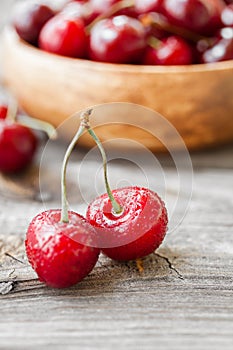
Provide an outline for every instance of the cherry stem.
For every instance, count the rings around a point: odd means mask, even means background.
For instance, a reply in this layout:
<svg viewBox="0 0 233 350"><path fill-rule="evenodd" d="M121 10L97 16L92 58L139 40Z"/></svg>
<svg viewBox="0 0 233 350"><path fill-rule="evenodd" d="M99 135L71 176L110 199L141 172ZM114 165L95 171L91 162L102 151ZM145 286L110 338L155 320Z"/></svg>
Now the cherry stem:
<svg viewBox="0 0 233 350"><path fill-rule="evenodd" d="M8 120L14 123L16 120L17 113L18 107L18 105L15 99L14 98L10 98L10 100L8 106L6 118L6 120Z"/></svg>
<svg viewBox="0 0 233 350"><path fill-rule="evenodd" d="M68 213L69 207L67 199L66 179L67 169L68 162L72 152L78 140L86 129L86 124L89 117L92 111L93 110L88 110L80 115L80 125L78 130L67 149L67 150L64 157L61 172L61 202L62 206L60 222L69 223L69 215Z"/></svg>
<svg viewBox="0 0 233 350"><path fill-rule="evenodd" d="M91 109L83 113L83 118L85 118L85 127L89 134L95 142L101 154L103 160L104 176L105 185L107 193L112 205L114 213L118 215L122 213L123 209L120 205L115 199L114 197L108 181L107 168L107 157L104 149L102 144L100 140L93 130L90 125L89 118L93 110Z"/></svg>
<svg viewBox="0 0 233 350"><path fill-rule="evenodd" d="M161 29L166 31L172 34L175 34L180 36L186 39L194 42L198 42L200 40L204 40L208 42L211 40L211 39L198 34L186 29L170 24L164 16L158 13L154 12L149 14L142 15L140 19L141 23L145 26L152 26L156 28L161 30Z"/></svg>
<svg viewBox="0 0 233 350"><path fill-rule="evenodd" d="M157 49L161 46L162 42L162 41L155 37L152 36L148 38L147 42L149 46L155 49Z"/></svg>
<svg viewBox="0 0 233 350"><path fill-rule="evenodd" d="M119 2L118 1L115 5L114 3L109 10L98 16L86 27L87 32L89 33L94 25L101 20L107 18L109 18L119 11L123 9L126 9L134 6L134 0L123 0Z"/></svg>
<svg viewBox="0 0 233 350"><path fill-rule="evenodd" d="M54 139L57 137L57 133L55 128L50 124L44 121L37 119L35 119L30 116L28 116L24 114L20 114L18 120L17 120L20 124L21 125L28 127L35 130L44 131L50 139ZM8 109L6 119L14 123L16 120L18 108L18 104L16 100L17 99L11 98L10 100Z"/></svg>
<svg viewBox="0 0 233 350"><path fill-rule="evenodd" d="M46 122L38 119L35 119L26 115L23 115L23 114L19 116L19 122L20 124L33 129L41 131L44 131L50 139L56 139L57 135L56 129L49 123Z"/></svg>

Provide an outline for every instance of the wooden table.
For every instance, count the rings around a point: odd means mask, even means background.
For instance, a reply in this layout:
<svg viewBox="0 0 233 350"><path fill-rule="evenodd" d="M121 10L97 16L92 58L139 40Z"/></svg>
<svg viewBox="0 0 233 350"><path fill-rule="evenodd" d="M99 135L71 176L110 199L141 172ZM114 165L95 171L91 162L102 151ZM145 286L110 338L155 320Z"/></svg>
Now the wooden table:
<svg viewBox="0 0 233 350"><path fill-rule="evenodd" d="M144 272L140 274L134 262L123 264L110 261L102 256L93 272L82 282L73 288L62 290L51 289L40 283L26 260L24 248L25 233L31 218L46 207L59 207L58 175L53 182L52 198L48 197L48 203L43 204L38 199L38 170L34 168L13 181L1 177L0 184L0 349L71 349L94 350L115 349L120 350L191 349L233 349L233 178L233 146L224 148L193 154L194 180L192 199L185 219L175 232L168 234L164 243L156 253L143 260ZM177 174L173 164L165 156L159 159L168 178L168 196L172 197L176 192L175 181ZM131 165L119 161L114 168L115 173L123 172L123 178L133 175L136 183L137 177ZM50 151L48 160L52 164L58 159L64 150L64 145L59 144ZM1 0L1 25L7 13L14 0ZM92 158L86 162L88 175L100 166L98 161ZM76 183L75 172L77 163L73 161L69 181L70 188ZM85 204L81 203L76 209L84 213ZM148 175L152 170L149 164L145 165L145 170ZM187 202L189 193L183 192L183 201ZM85 154L81 150L77 155L78 159ZM57 172L57 165L54 174L50 174L53 180ZM74 197L70 198L73 204L78 199ZM88 192L86 198L94 194Z"/></svg>
<svg viewBox="0 0 233 350"><path fill-rule="evenodd" d="M102 256L95 269L83 282L72 288L63 290L51 289L40 283L26 260L24 249L25 233L31 218L46 207L59 206L59 195L54 192L50 202L43 204L34 196L37 189L36 174L37 170L33 169L10 184L7 179L1 178L0 221L0 349L108 349L228 349L233 348L233 190L233 147L229 147L192 154L194 174L193 194L186 217L176 231L168 235L160 250L143 260L144 272L140 273L133 262L123 264L110 261ZM166 156L160 158L164 170L169 176L168 191L171 195L176 189L172 186L177 171ZM71 188L76 179L75 170L85 152L80 150L72 160L69 175L69 184ZM64 144L58 144L49 151L47 164L54 164L64 151ZM132 166L120 161L113 164L113 169L132 175ZM99 160L92 157L85 162L89 173L100 166ZM151 172L149 163L144 171ZM85 203L76 208L82 211ZM55 188L60 183L55 181Z"/></svg>

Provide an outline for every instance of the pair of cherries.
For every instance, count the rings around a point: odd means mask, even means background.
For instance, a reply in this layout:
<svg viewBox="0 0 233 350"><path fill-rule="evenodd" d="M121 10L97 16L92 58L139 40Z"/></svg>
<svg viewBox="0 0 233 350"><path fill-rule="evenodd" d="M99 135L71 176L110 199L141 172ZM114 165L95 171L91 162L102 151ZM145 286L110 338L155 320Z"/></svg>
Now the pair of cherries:
<svg viewBox="0 0 233 350"><path fill-rule="evenodd" d="M80 127L68 148L64 158L61 174L62 209L52 209L41 213L34 218L28 228L26 240L26 251L29 261L41 280L51 287L62 288L71 286L82 280L94 267L101 251L107 256L115 260L122 261L135 260L146 256L153 252L161 243L166 233L168 220L165 205L158 195L149 189L137 186L121 188L111 191L107 177L107 161L105 152L99 139L91 127L89 121L91 109L81 115ZM66 169L70 155L79 138L86 129L99 148L103 158L105 184L107 193L102 195L89 204L85 218L73 211L69 211L66 196Z"/></svg>

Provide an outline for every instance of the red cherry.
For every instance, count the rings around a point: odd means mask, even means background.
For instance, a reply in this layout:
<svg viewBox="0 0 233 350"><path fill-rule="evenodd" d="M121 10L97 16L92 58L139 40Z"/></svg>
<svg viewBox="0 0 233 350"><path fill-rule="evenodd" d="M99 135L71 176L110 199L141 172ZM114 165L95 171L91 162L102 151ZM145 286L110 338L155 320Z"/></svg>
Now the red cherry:
<svg viewBox="0 0 233 350"><path fill-rule="evenodd" d="M164 0L164 10L166 15L171 23L185 28L201 34L208 35L212 35L214 31L221 27L221 13L225 5L222 0Z"/></svg>
<svg viewBox="0 0 233 350"><path fill-rule="evenodd" d="M77 57L81 58L85 56L87 44L87 36L85 32L85 29L83 20L79 18L74 18L61 15L63 14L58 14L46 23L42 29L40 33L39 40L39 47L44 50L53 53L65 56L72 57Z"/></svg>
<svg viewBox="0 0 233 350"><path fill-rule="evenodd" d="M162 10L163 0L145 0L143 1L139 0L135 0L135 9L138 14L143 14L151 12L161 12Z"/></svg>
<svg viewBox="0 0 233 350"><path fill-rule="evenodd" d="M162 39L157 48L149 47L147 49L143 60L143 64L148 65L185 65L192 64L193 60L192 48L189 45L185 40L177 36L170 36L170 37Z"/></svg>
<svg viewBox="0 0 233 350"><path fill-rule="evenodd" d="M29 128L24 126L17 123L6 120L0 120L0 171L8 173L13 172L19 171L25 168L32 160L36 150L37 146L37 139L34 133Z"/></svg>
<svg viewBox="0 0 233 350"><path fill-rule="evenodd" d="M230 4L224 8L221 14L221 18L222 22L224 25L225 26L229 27L233 27L233 3Z"/></svg>
<svg viewBox="0 0 233 350"><path fill-rule="evenodd" d="M99 249L88 246L89 238L89 233L93 230L83 217L76 213L69 211L69 223L60 222L61 214L61 210L48 210L36 216L30 224L27 232L26 245L26 252L30 263L38 275L41 281L45 282L49 286L57 288L62 288L69 287L79 282L88 275L95 265L98 259L99 253ZM87 244L78 243L81 241Z"/></svg>
<svg viewBox="0 0 233 350"><path fill-rule="evenodd" d="M222 28L220 31L220 37L219 37L214 45L206 50L203 54L201 58L201 62L204 63L210 63L222 61L229 60L233 59L233 28L229 27L227 28Z"/></svg>
<svg viewBox="0 0 233 350"><path fill-rule="evenodd" d="M45 5L32 2L28 2L21 4L17 7L13 16L13 24L19 36L24 40L32 44L36 45L38 40L39 34L42 28L47 21L55 15L54 11L49 7Z"/></svg>
<svg viewBox="0 0 233 350"><path fill-rule="evenodd" d="M117 189L112 192L116 201L124 208L122 214L118 215L114 215L112 211L112 205L107 193L95 199L88 207L86 216L88 221L97 231L100 238L100 243L103 248L102 251L109 257L115 260L124 261L137 259L146 256L159 247L163 240L166 233L168 220L167 216L167 212L163 202L156 193L148 189L140 187L125 187L127 188Z"/></svg>
<svg viewBox="0 0 233 350"><path fill-rule="evenodd" d="M142 24L136 19L124 15L102 20L95 24L91 30L89 48L89 56L92 60L113 63L130 63L139 61L146 46L146 33Z"/></svg>
<svg viewBox="0 0 233 350"><path fill-rule="evenodd" d="M153 37L157 40L160 40L167 37L169 36L167 35L171 35L166 31L162 29L158 28L157 28L154 26L147 26L145 27L146 33L146 37L147 37L149 41L151 37Z"/></svg>
<svg viewBox="0 0 233 350"><path fill-rule="evenodd" d="M8 109L9 108L5 105L0 105L0 119L5 119L7 115Z"/></svg>
<svg viewBox="0 0 233 350"><path fill-rule="evenodd" d="M91 6L89 2L85 2L71 1L64 7L60 14L69 18L74 18L72 19L78 18L82 19L85 25L85 26L91 23L97 16Z"/></svg>

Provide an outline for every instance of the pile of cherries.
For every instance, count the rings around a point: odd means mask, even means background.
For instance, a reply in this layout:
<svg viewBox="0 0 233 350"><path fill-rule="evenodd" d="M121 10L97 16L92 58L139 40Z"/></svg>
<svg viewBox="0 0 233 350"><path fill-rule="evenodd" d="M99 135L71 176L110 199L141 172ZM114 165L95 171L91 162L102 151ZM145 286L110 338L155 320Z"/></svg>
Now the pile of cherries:
<svg viewBox="0 0 233 350"><path fill-rule="evenodd" d="M83 58L102 62L132 64L161 65L183 65L199 63L209 63L233 59L233 0L85 0L72 0L67 2L61 10L56 12L46 5L30 2L18 8L13 17L13 24L20 37L29 43L39 47L43 50L60 55L76 58Z"/></svg>

